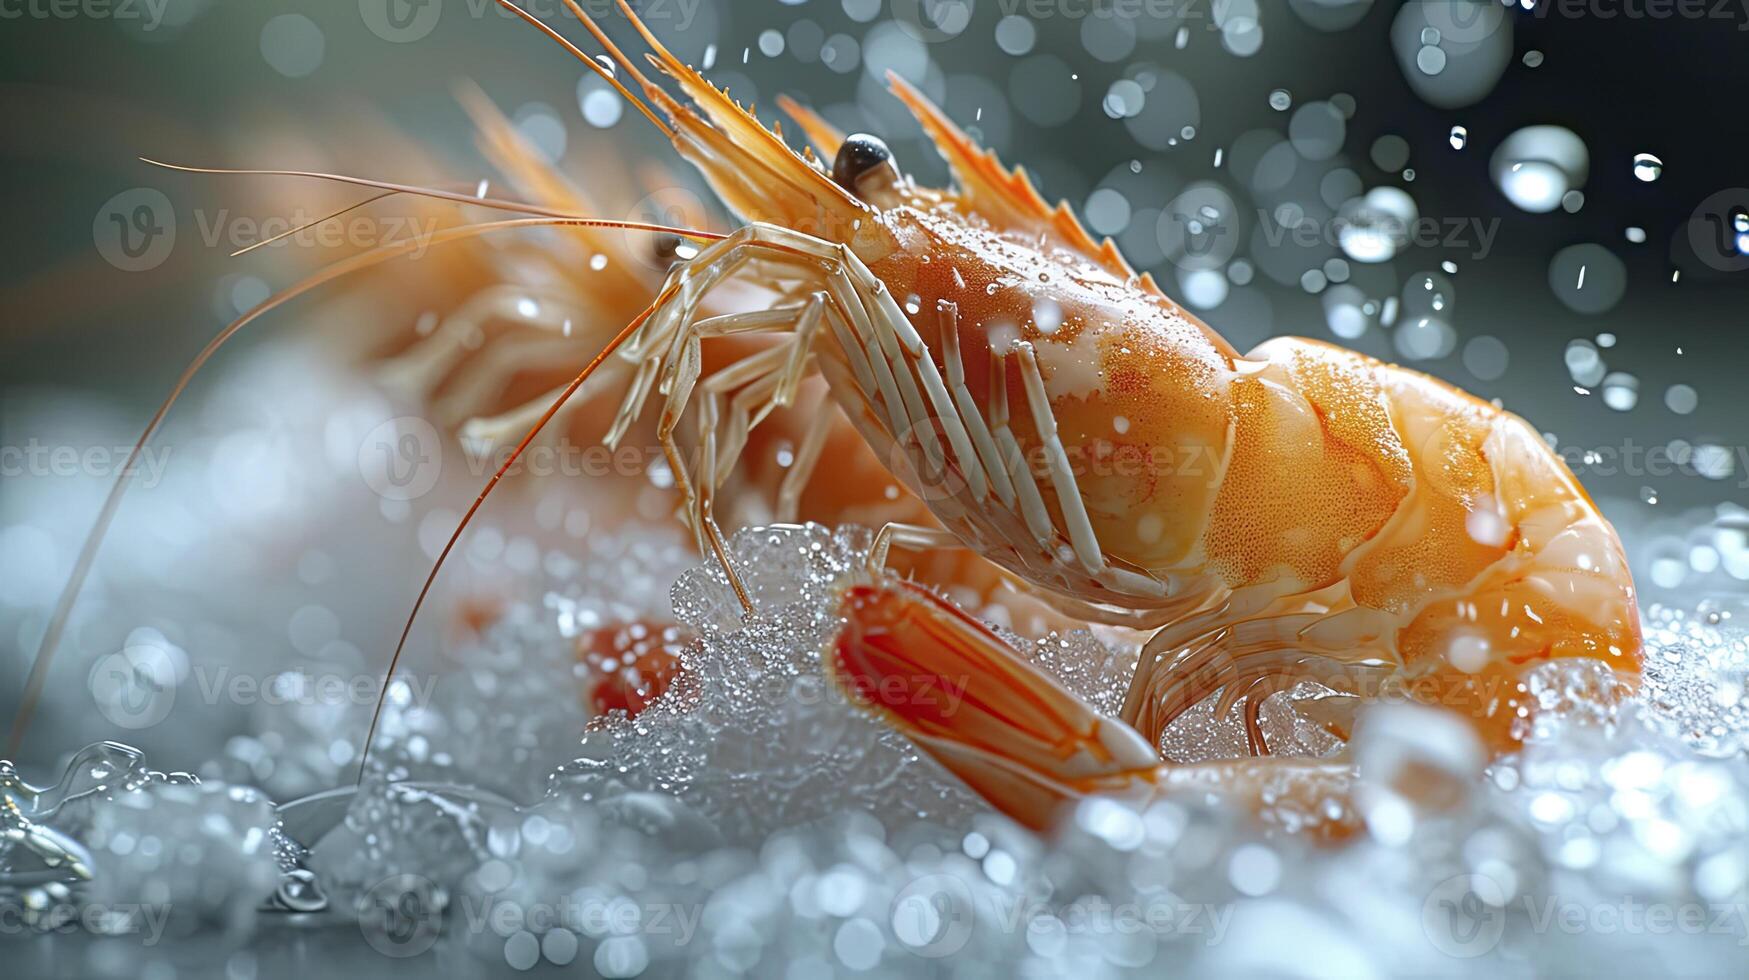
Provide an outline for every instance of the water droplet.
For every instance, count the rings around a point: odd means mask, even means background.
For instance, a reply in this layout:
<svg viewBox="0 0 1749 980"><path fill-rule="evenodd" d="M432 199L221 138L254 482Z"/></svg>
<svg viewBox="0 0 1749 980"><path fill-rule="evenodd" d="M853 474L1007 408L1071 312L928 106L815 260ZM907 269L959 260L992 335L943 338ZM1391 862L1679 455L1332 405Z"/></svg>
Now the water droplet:
<svg viewBox="0 0 1749 980"><path fill-rule="evenodd" d="M1602 399L1606 406L1614 410L1622 412L1630 411L1637 405L1639 384L1636 376L1622 372L1612 372L1603 379Z"/></svg>
<svg viewBox="0 0 1749 980"><path fill-rule="evenodd" d="M1456 347L1456 333L1444 320L1429 316L1423 316L1407 322L1396 330L1393 336L1397 350L1405 359L1414 361L1435 359L1446 356Z"/></svg>
<svg viewBox="0 0 1749 980"><path fill-rule="evenodd" d="M1574 382L1586 386L1594 385L1601 381L1606 371L1601 355L1596 346L1589 341L1580 338L1569 342L1564 354L1564 362Z"/></svg>
<svg viewBox="0 0 1749 980"><path fill-rule="evenodd" d="M1662 161L1652 154L1640 153L1633 158L1633 172L1635 177L1642 182L1650 183L1659 179L1662 173Z"/></svg>
<svg viewBox="0 0 1749 980"><path fill-rule="evenodd" d="M1410 148L1405 138L1392 134L1386 134L1375 140L1371 148L1370 155L1373 162L1379 169L1388 172L1397 172L1407 165L1410 154Z"/></svg>
<svg viewBox="0 0 1749 980"><path fill-rule="evenodd" d="M1292 106L1292 95L1285 89L1278 88L1272 91L1268 97L1269 106L1278 111L1285 111Z"/></svg>
<svg viewBox="0 0 1749 980"><path fill-rule="evenodd" d="M1450 131L1449 140L1450 144L1454 150L1462 150L1467 144L1467 127L1460 125L1454 125Z"/></svg>
<svg viewBox="0 0 1749 980"><path fill-rule="evenodd" d="M1602 313L1614 307L1624 295L1626 284L1625 264L1601 245L1586 243L1562 248L1551 260L1549 271L1550 287L1565 305L1577 312L1588 314Z"/></svg>
<svg viewBox="0 0 1749 980"><path fill-rule="evenodd" d="M1644 243L1647 239L1647 235L1644 229L1637 226L1629 226L1624 233L1629 242L1637 244Z"/></svg>
<svg viewBox="0 0 1749 980"><path fill-rule="evenodd" d="M1523 63L1526 67L1534 69L1540 66L1544 61L1544 54L1539 50L1532 49L1526 52L1523 57Z"/></svg>
<svg viewBox="0 0 1749 980"><path fill-rule="evenodd" d="M1569 130L1555 126L1530 126L1515 131L1502 142L1490 159L1490 170L1495 183L1509 200L1523 210L1535 213L1547 213L1562 205L1565 195L1583 183L1588 175L1589 157L1584 143Z"/></svg>

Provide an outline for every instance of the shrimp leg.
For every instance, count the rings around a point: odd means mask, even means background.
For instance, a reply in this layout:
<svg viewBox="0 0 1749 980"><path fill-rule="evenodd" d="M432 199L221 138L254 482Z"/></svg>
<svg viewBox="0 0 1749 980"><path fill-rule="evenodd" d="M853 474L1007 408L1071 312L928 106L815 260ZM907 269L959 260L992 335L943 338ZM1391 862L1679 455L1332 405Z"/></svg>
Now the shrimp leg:
<svg viewBox="0 0 1749 980"><path fill-rule="evenodd" d="M535 297L527 287L503 285L479 291L447 316L428 336L406 351L387 361L378 371L383 382L410 396L424 398L481 342L482 329L488 322L501 321L539 328L558 336L567 320L577 315L567 301L554 297Z"/></svg>
<svg viewBox="0 0 1749 980"><path fill-rule="evenodd" d="M1252 811L1262 820L1308 829L1331 840L1356 830L1355 810L1347 804L1354 774L1348 765L1308 759L1264 758L1183 765L1163 763L1156 750L1133 728L1096 712L979 622L920 586L879 578L873 584L848 587L839 605L846 624L828 651L828 671L856 703L872 710L1002 811L1036 830L1050 827L1060 807L1099 794L1141 803L1168 794L1218 795Z"/></svg>
<svg viewBox="0 0 1749 980"><path fill-rule="evenodd" d="M721 462L733 462L751 429L774 407L792 397L806 369L807 357L821 322L830 322L842 345L849 340L855 348L845 354L860 383L867 382L872 411L889 432L906 434L905 444L920 449L921 470L944 478L950 464L980 500L989 491L988 479L966 429L922 341L879 282L849 249L773 225L753 224L736 231L672 273L673 298L653 314L635 339L634 357L644 358L608 437L611 444L639 414L652 389L667 395L658 432L693 528L727 568L726 557L711 510ZM756 257L782 260L807 280L824 287L797 307L701 319L696 314L708 292ZM673 432L699 381L702 338L746 331L789 335L779 347L751 355L704 383L705 403L700 473L688 471ZM748 401L731 407L730 431L719 436L722 392L742 380L751 385L769 384L768 403L755 412ZM940 425L948 444L944 447L927 421Z"/></svg>

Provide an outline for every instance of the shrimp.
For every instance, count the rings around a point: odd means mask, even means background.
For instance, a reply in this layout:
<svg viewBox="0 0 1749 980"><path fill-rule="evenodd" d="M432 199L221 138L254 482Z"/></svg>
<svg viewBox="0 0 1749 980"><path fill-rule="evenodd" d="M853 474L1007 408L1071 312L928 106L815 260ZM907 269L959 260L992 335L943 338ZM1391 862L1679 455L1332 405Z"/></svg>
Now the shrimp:
<svg viewBox="0 0 1749 980"><path fill-rule="evenodd" d="M406 394L429 402L439 424L456 430L461 439L494 442L516 434L552 400L550 392L564 381L562 354L569 349L601 344L600 324L622 324L636 316L659 290L662 272L686 257L673 239L630 238L586 227L567 230L581 248L552 255L534 248L506 264L520 279L545 283L540 289L514 281L494 283L491 265L478 259L468 281L487 283L436 320L436 326L377 366L376 373ZM732 436L746 441L747 478L731 497L739 524L808 521L830 524L924 523L932 519L926 506L901 485L822 390L802 395L804 407ZM894 566L996 615L1029 635L1072 626L1072 622L1011 589L1000 569L970 551L897 555ZM597 194L587 197L538 154L477 88L463 86L458 93L476 127L482 152L525 198L546 206L585 212L613 199ZM757 339L729 337L708 349L700 367L704 379L767 346ZM801 106L786 100L787 109L805 122L812 139L833 153L844 137ZM744 309L770 304L771 293L754 280L735 297L710 297L715 310ZM797 481L790 473L799 456L801 472L819 458L833 459L832 479ZM576 429L595 426L592 400L578 399L564 409ZM615 505L592 480L589 506L599 520ZM646 167L645 187L670 185L662 172ZM724 396L745 400L744 390L730 383L719 387ZM629 494L609 492L622 512L631 513ZM719 492L733 474L719 472ZM531 390L543 393L530 401L520 397ZM617 160L613 169L636 170Z"/></svg>
<svg viewBox="0 0 1749 980"><path fill-rule="evenodd" d="M715 484L742 448L719 439L724 420L706 400L697 467L684 468L674 433L698 386L702 341L730 335L774 334L779 345L728 368L769 394L729 428L754 427L816 369L853 425L931 512L936 525L888 524L876 539L875 563L891 548L967 548L995 562L1063 612L1100 623L1157 629L1143 648L1121 717L1154 746L1173 717L1218 691L1223 712L1245 701L1252 753L1268 754L1258 717L1262 698L1310 680L1347 696L1348 712L1326 710L1327 725L1340 733L1360 701L1398 686L1417 699L1460 708L1494 752L1514 746L1527 710L1519 675L1535 662L1595 658L1629 678L1640 670L1640 631L1633 584L1619 539L1570 472L1526 421L1431 377L1310 339L1274 338L1244 355L1128 266L1111 241L1095 243L1065 206L1049 208L1019 171L1008 171L907 82L889 75L891 89L950 163L957 189L925 188L906 178L878 137L844 138L829 169L809 151L800 153L668 51L622 0L620 8L691 108L653 81L574 3L567 4L667 124L664 131L744 225L676 269L618 353L640 365L612 429L638 419L652 393L664 397L658 429L688 513L749 610L714 517ZM787 298L769 309L704 317L699 310L715 288L751 267Z"/></svg>
<svg viewBox="0 0 1749 980"><path fill-rule="evenodd" d="M842 137L803 111L796 120L816 144L838 143L830 164L799 151L669 52L623 0L618 6L689 105L647 76L573 0L565 2L618 68L608 68L508 0L499 0L612 84L694 165L741 226L727 234L686 231L700 251L674 266L651 301L556 396L468 510L427 577L388 668L391 675L446 556L513 461L610 357L636 365L608 438L618 440L660 398L656 436L673 473L685 520L751 612L716 518L719 490L762 424L798 404L803 384L816 376L865 444L927 509L930 522L888 522L877 537L870 565L884 566L891 550L964 550L994 563L1061 614L1100 624L1157 630L1141 651L1121 719L1150 748L1177 714L1218 691L1225 710L1245 701L1252 752L1268 754L1257 715L1264 696L1312 679L1358 702L1392 684L1421 699L1475 704L1470 721L1496 752L1512 747L1525 711L1519 674L1533 662L1590 657L1630 676L1639 671L1640 635L1633 586L1618 538L1571 474L1525 421L1435 379L1315 341L1281 337L1243 355L1084 230L1066 206L1049 207L1024 177L981 149L917 89L890 74L889 85L950 164L957 186L931 189L908 179L877 136ZM713 296L752 276L776 298L763 308L714 312ZM704 349L755 336L765 343L706 376ZM808 483L822 455L804 451L785 477L792 497ZM599 227L565 209L523 208L550 225ZM815 412L803 446L829 436L833 414ZM680 444L680 422L696 418L697 450L689 462ZM1270 759L1257 772L1285 772L1296 763Z"/></svg>

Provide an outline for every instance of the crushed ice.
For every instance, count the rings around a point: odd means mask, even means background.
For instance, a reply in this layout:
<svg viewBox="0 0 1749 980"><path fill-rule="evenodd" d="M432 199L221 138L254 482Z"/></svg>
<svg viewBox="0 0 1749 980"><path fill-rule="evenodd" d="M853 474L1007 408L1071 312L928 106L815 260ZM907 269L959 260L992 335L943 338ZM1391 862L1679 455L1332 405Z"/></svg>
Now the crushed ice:
<svg viewBox="0 0 1749 980"><path fill-rule="evenodd" d="M1720 973L1739 968L1749 936L1749 724L1744 703L1749 647L1720 617L1649 608L1646 676L1632 692L1586 668L1544 668L1531 684L1543 707L1522 751L1487 768L1464 729L1408 704L1379 705L1363 714L1351 751L1362 772L1363 837L1345 848L1322 848L1197 799L1169 799L1139 812L1107 800L1086 800L1048 840L1018 829L834 690L820 673L819 652L836 625L834 588L862 570L867 532L806 527L749 529L731 543L758 610L747 621L714 565L683 572L672 590L673 610L698 639L684 650L681 678L641 714L585 718L573 638L610 619L655 614L648 594L664 563L632 548L584 563L553 565L534 599L510 602L467 646L468 683L423 705L394 703L366 782L273 807L247 780L246 755L230 745L203 780L149 771L138 753L111 742L82 750L56 786L35 788L1 767L0 903L41 932L68 925L119 936L343 927L385 956L433 954L471 971L572 966L610 976L681 973L1029 974L1154 972L1391 975L1479 970L1518 975L1654 968ZM1113 709L1132 655L1079 631L1021 645L1093 705ZM1243 735L1204 705L1167 738L1175 759L1236 752ZM1314 755L1338 749L1280 696L1265 711L1279 744ZM284 748L333 730L264 715L255 739L275 733ZM1438 810L1417 809L1433 780L1445 795ZM304 775L346 781L336 767Z"/></svg>

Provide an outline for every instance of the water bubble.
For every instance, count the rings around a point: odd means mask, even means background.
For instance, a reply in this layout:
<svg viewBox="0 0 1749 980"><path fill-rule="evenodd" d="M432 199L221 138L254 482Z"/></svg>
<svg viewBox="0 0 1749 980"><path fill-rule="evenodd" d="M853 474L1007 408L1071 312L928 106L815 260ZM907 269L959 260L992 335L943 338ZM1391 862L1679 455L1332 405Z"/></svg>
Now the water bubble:
<svg viewBox="0 0 1749 980"><path fill-rule="evenodd" d="M1620 412L1630 411L1637 405L1639 384L1636 376L1623 372L1611 372L1605 376L1602 382L1602 400L1607 407Z"/></svg>
<svg viewBox="0 0 1749 980"><path fill-rule="evenodd" d="M1145 98L1136 101L1128 114L1123 117L1126 131L1142 146L1155 150L1167 149L1171 139L1188 127L1193 129L1201 125L1200 102L1196 89L1184 76L1168 70L1157 69L1152 72L1152 84L1144 90L1138 82L1137 89L1145 91ZM1111 89L1116 92L1119 86L1115 83ZM1125 94L1127 107L1130 96Z"/></svg>
<svg viewBox="0 0 1749 980"><path fill-rule="evenodd" d="M1449 279L1442 273L1427 271L1410 276L1402 290L1402 315L1406 318L1433 315L1442 318L1449 318L1455 305L1455 288Z"/></svg>
<svg viewBox="0 0 1749 980"><path fill-rule="evenodd" d="M1488 381L1497 380L1505 374L1509 361L1509 350L1503 342L1492 336L1483 335L1472 338L1465 344L1462 354L1462 360L1466 369L1479 380Z"/></svg>
<svg viewBox="0 0 1749 980"><path fill-rule="evenodd" d="M1625 292L1626 282L1625 264L1601 245L1586 243L1567 247L1556 253L1550 263L1548 276L1551 289L1564 305L1578 313L1593 314L1605 312L1617 305Z"/></svg>
<svg viewBox="0 0 1749 980"><path fill-rule="evenodd" d="M564 154L568 140L566 127L556 111L545 103L531 102L519 108L512 119L520 135L549 163L558 161Z"/></svg>
<svg viewBox="0 0 1749 980"><path fill-rule="evenodd" d="M1494 181L1508 199L1521 209L1535 213L1546 213L1560 206L1567 192L1584 183L1588 175L1589 159L1584 143L1569 130L1555 126L1540 125L1518 129L1502 142L1490 159L1490 169Z"/></svg>
<svg viewBox="0 0 1749 980"><path fill-rule="evenodd" d="M1372 6L1373 0L1289 0L1289 6L1301 20L1315 29L1326 32L1335 32L1348 29L1363 19Z"/></svg>
<svg viewBox="0 0 1749 980"><path fill-rule="evenodd" d="M623 115L624 103L618 93L608 87L591 73L580 82L580 109L585 121L596 128L610 128L618 123Z"/></svg>
<svg viewBox="0 0 1749 980"><path fill-rule="evenodd" d="M1604 377L1606 370L1602 357L1597 348L1592 342L1582 339L1576 339L1568 343L1564 353L1564 362L1573 381L1580 385L1588 387L1597 385Z"/></svg>
<svg viewBox="0 0 1749 980"><path fill-rule="evenodd" d="M1467 140L1468 136L1466 127L1461 125L1455 125L1450 129L1449 139L1449 143L1454 150L1462 150L1467 144Z"/></svg>
<svg viewBox="0 0 1749 980"><path fill-rule="evenodd" d="M1279 111L1285 111L1291 107L1292 101L1291 94L1285 89L1278 88L1270 92L1268 99L1268 103L1272 109Z"/></svg>
<svg viewBox="0 0 1749 980"><path fill-rule="evenodd" d="M287 77L298 78L308 76L322 65L325 54L325 35L316 23L302 14L289 13L272 17L262 26L259 43L262 56L274 70Z"/></svg>
<svg viewBox="0 0 1749 980"><path fill-rule="evenodd" d="M1134 51L1137 41L1134 18L1118 17L1087 17L1082 20L1080 34L1082 46L1087 52L1100 61L1111 63L1122 61Z"/></svg>
<svg viewBox="0 0 1749 980"><path fill-rule="evenodd" d="M1539 67L1544 61L1544 56L1542 52L1538 50L1533 49L1525 52L1522 59L1523 64L1527 67L1533 69Z"/></svg>
<svg viewBox="0 0 1749 980"><path fill-rule="evenodd" d="M1401 5L1390 27L1390 44L1404 78L1419 97L1438 108L1454 108L1478 102L1492 90L1507 69L1513 49L1512 26L1501 4L1488 0L1425 0Z"/></svg>
<svg viewBox="0 0 1749 980"><path fill-rule="evenodd" d="M1186 303L1193 307L1206 310L1219 306L1228 296L1228 280L1217 271L1212 269L1185 269L1179 274L1180 283Z"/></svg>
<svg viewBox="0 0 1749 980"><path fill-rule="evenodd" d="M995 29L995 39L998 47L1006 53L1013 56L1021 56L1030 52L1036 41L1036 29L1032 21L1027 17L1015 14L1010 14L1002 17L997 23Z"/></svg>
<svg viewBox="0 0 1749 980"><path fill-rule="evenodd" d="M1636 226L1629 226L1625 231L1625 237L1631 243L1637 244L1644 243L1647 239L1647 234L1643 228Z"/></svg>
<svg viewBox="0 0 1749 980"><path fill-rule="evenodd" d="M1687 415L1692 413L1698 408L1698 393L1691 385L1679 383L1669 387L1665 394L1665 403L1667 408L1674 413L1681 415Z"/></svg>
<svg viewBox="0 0 1749 980"><path fill-rule="evenodd" d="M1365 334L1370 324L1370 317L1365 308L1367 301L1363 291L1352 285L1337 285L1325 291L1321 298L1327 324L1332 334L1345 341L1352 341Z"/></svg>
<svg viewBox="0 0 1749 980"><path fill-rule="evenodd" d="M1324 175L1319 184L1319 197L1330 208L1339 208L1351 198L1359 197L1363 192L1363 186L1360 176L1353 171L1345 167L1332 170Z"/></svg>
<svg viewBox="0 0 1749 980"><path fill-rule="evenodd" d="M1139 114L1146 102L1146 94L1140 85L1132 79L1118 79L1112 83L1102 104L1107 115L1114 119L1128 118Z"/></svg>
<svg viewBox="0 0 1749 980"><path fill-rule="evenodd" d="M1577 213L1583 207L1585 200L1583 192L1576 189L1572 189L1565 192L1561 198L1561 209L1567 213Z"/></svg>
<svg viewBox="0 0 1749 980"><path fill-rule="evenodd" d="M1079 82L1073 79L1071 67L1060 58L1051 54L1037 54L1029 57L1016 64L1009 77L1009 92L1011 103L1032 122L1047 127L1060 125L1072 118L1080 107L1081 89Z"/></svg>
<svg viewBox="0 0 1749 980"><path fill-rule="evenodd" d="M1264 36L1256 0L1229 0L1225 3L1214 5L1214 15L1221 28L1223 48L1238 57L1249 57L1256 54L1261 48Z"/></svg>
<svg viewBox="0 0 1749 980"><path fill-rule="evenodd" d="M1408 142L1402 137L1392 134L1386 134L1376 139L1371 147L1370 158L1379 169L1388 172L1400 171L1407 163L1410 156L1410 148Z"/></svg>
<svg viewBox="0 0 1749 980"><path fill-rule="evenodd" d="M1351 260L1364 263L1378 263L1388 261L1407 245L1411 228L1418 218L1418 209L1412 197L1398 188L1380 187L1372 190L1363 197L1351 199L1341 207L1335 220L1338 245Z"/></svg>
<svg viewBox="0 0 1749 980"><path fill-rule="evenodd" d="M1398 353L1408 360L1415 361L1436 359L1446 356L1456 347L1456 332L1442 319L1426 315L1406 322L1395 330L1393 338Z"/></svg>
<svg viewBox="0 0 1749 980"><path fill-rule="evenodd" d="M1508 198L1521 209L1537 213L1545 213L1558 207L1565 192L1566 175L1559 167L1539 161L1513 163L1506 174L1501 177L1499 186Z"/></svg>
<svg viewBox="0 0 1749 980"><path fill-rule="evenodd" d="M1290 120L1288 131L1290 141L1297 152L1307 160L1327 160L1339 153L1346 137L1346 119L1335 106L1326 101L1308 102L1296 110Z"/></svg>
<svg viewBox="0 0 1749 980"><path fill-rule="evenodd" d="M1657 181L1662 173L1662 161L1654 155L1640 152L1633 157L1633 175L1642 182L1649 183Z"/></svg>
<svg viewBox="0 0 1749 980"><path fill-rule="evenodd" d="M1735 461L1732 451L1728 447L1716 444L1698 444L1694 447L1690 463L1700 475L1708 479L1721 480L1729 478L1734 471Z"/></svg>

